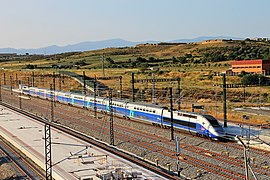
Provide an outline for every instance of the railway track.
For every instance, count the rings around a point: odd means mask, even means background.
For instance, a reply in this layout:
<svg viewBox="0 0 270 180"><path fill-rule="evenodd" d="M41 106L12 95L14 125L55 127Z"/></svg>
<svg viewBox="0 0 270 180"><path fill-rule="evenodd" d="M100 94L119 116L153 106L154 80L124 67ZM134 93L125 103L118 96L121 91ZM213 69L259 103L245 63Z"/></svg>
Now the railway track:
<svg viewBox="0 0 270 180"><path fill-rule="evenodd" d="M16 172L16 177L12 177L14 178L19 179L44 179L45 175L45 172L43 171L33 162L22 153L11 145L11 144L1 137L0 142L0 150L1 154L4 154L12 164L13 168L17 173Z"/></svg>
<svg viewBox="0 0 270 180"><path fill-rule="evenodd" d="M172 158L176 160L175 151L168 148L163 148L166 147L174 147L174 143L169 140L170 139L163 138L159 136L154 136L146 132L140 131L133 129L117 125L116 134L116 138L126 143L131 141L133 145L145 148L152 152L156 152L168 157ZM227 170L221 167L215 166L206 162L200 160L186 155L182 155L184 162L191 164L213 173L218 174L224 177L232 179L236 177L245 178L244 174L237 173L233 171ZM194 146L186 144L182 144L181 148L188 151L199 154L203 156L207 156L211 155L211 158L239 167L241 169L243 169L244 160L236 160L227 156L216 153ZM101 129L102 127L100 123L96 127L91 124L84 122L78 120L75 124L81 124L82 127L86 127L88 128L92 127L94 129ZM147 142L142 141L141 138L147 138L152 141L156 141L163 144L163 147L155 144ZM257 169L255 169L255 172L266 175L270 178L270 172ZM139 138L133 138L128 134L137 134ZM106 128L106 134L109 134L109 130L110 129ZM124 134L118 132L124 132L129 132ZM65 111L65 114L69 113ZM195 161L198 164L194 164ZM233 174L235 176L229 176ZM104 128L103 131L104 133Z"/></svg>
<svg viewBox="0 0 270 180"><path fill-rule="evenodd" d="M250 150L259 155L270 155L270 151L263 150L252 147L250 147ZM242 150L242 146L239 145L239 144L227 142L226 144L222 143L221 143L217 141L217 143L219 143L225 146L225 145L228 146L228 145L235 149ZM149 122L144 122L136 120L130 119L128 120L135 122L142 123L146 126L153 128L153 125L148 123ZM38 104L38 102L37 102L34 104L38 106L35 106L35 110L37 108L39 108L44 106L43 102L42 104ZM180 132L186 134L187 136L194 137L194 135L187 133L179 131ZM214 142L210 139L202 138L204 139L202 140L209 142ZM79 111L83 110L81 109L83 108L73 107L75 109ZM102 116L105 116L104 113L98 112L96 113L100 115ZM49 113L50 115L50 109L48 108L46 110L48 115ZM120 117L116 117L119 119L125 120L127 119ZM44 101L48 103L49 106L50 102L48 101ZM45 111L41 108L40 110L41 111ZM94 112L91 110L89 110L89 112ZM167 131L169 132L170 130L168 129ZM29 108L32 109L34 108ZM197 137L200 138L202 137ZM39 99L38 97L37 99ZM42 100L41 98L40 100ZM67 113L69 113L68 111Z"/></svg>
<svg viewBox="0 0 270 180"><path fill-rule="evenodd" d="M115 138L118 139L118 143L131 143L134 147L139 147L148 151L158 153L167 158L173 159L176 161L175 151L173 149L175 144L166 138L159 136L154 136L150 133L146 133L145 131L140 131L133 128L127 128L126 126L122 126L118 124L115 128L116 133ZM75 124L80 125L81 129L93 129L100 134L109 134L109 129L104 127L104 120L100 119L97 122L93 117L89 116L90 112L86 113L82 112L87 111L80 108L65 106L68 108L62 108L61 111L56 111L56 119L63 119L71 124ZM218 174L222 177L232 179L244 179L244 173L237 173L229 169L225 169L224 167L214 165L193 157L189 155L181 155L182 161L186 163L212 173ZM199 156L207 157L211 156L211 158L221 162L229 164L230 166L234 166L238 167L243 172L243 160L231 158L212 151L185 143L181 143L181 147L184 151L188 151L194 153L201 155ZM49 114L50 111L48 107L44 106L44 102L49 104L49 101L40 101L36 100L35 104L37 108L36 111L44 112L42 114ZM224 144L216 142L217 144L221 144L223 146L229 146L236 149L242 151L242 147L234 143L230 143ZM261 168L256 168L255 171L257 173L263 174L269 177L269 170L259 169ZM254 148L253 152L262 155L269 155L268 151L264 152ZM23 104L25 108L33 109L32 105ZM154 141L158 142L159 146L158 144L148 143ZM141 138L133 138L134 134ZM144 138L148 138L148 141L141 140ZM211 142L210 140L204 139L204 141ZM17 100L11 97L10 97L10 100ZM76 118L73 117L76 112ZM86 117L87 121L83 121ZM72 108L72 111L68 110Z"/></svg>
<svg viewBox="0 0 270 180"><path fill-rule="evenodd" d="M68 128L51 123L51 126L57 129L88 142L108 151L119 156L137 164L143 167L161 175L167 178L172 179L178 179L173 172L167 171L161 167L157 167L153 164L149 163L149 162L139 158L140 157L135 156L120 150L114 147L109 146L103 142L97 141L90 137ZM49 123L43 119L36 116L27 112L20 110L9 105L4 103L5 104L1 104L8 108L20 113L32 118L40 122L45 123Z"/></svg>

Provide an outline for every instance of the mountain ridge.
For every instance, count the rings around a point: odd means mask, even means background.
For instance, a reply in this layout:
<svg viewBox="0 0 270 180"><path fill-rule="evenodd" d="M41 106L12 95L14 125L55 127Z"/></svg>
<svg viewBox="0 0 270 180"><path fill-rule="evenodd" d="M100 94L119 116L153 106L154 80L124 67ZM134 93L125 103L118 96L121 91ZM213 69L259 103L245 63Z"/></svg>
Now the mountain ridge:
<svg viewBox="0 0 270 180"><path fill-rule="evenodd" d="M164 42L162 41L146 41L136 42L124 40L125 39L115 38L117 39L112 39L97 41L86 41L78 43L65 45L66 46L61 46L53 45L45 47L39 48L27 48L29 49L23 48L18 49L14 48L0 48L0 53L8 53L27 54L25 53L34 54L56 54L68 52L74 52L78 51L78 52L94 50L107 48L112 47L131 47L137 45L135 44L151 43L155 43ZM179 42L180 43L200 42L205 40L214 39L229 39L240 40L244 38L242 38L225 36L202 36L197 38L189 39L182 39L167 41L168 42L175 43Z"/></svg>

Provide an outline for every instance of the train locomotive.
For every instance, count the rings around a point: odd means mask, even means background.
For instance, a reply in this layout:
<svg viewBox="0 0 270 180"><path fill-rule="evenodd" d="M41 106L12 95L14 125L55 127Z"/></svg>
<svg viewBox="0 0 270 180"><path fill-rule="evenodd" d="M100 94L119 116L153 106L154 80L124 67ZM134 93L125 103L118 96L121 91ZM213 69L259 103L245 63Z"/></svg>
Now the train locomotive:
<svg viewBox="0 0 270 180"><path fill-rule="evenodd" d="M158 105L144 103L132 102L125 100L112 99L111 105L113 110L113 114L120 116L149 122L155 125L166 127L171 127L171 113L169 109L165 107ZM182 111L173 110L173 122L174 128L194 134L201 136L208 137L212 139L222 139L225 135L224 130L217 120L211 115ZM109 102L109 98L103 97L98 96L96 97L73 93L67 92L57 91L53 91L45 89L34 87L29 87L24 85L20 85L20 91L24 94L41 98L46 99L50 99L54 98L55 101L79 107L84 108L90 109L96 107L97 111L108 112L110 109Z"/></svg>

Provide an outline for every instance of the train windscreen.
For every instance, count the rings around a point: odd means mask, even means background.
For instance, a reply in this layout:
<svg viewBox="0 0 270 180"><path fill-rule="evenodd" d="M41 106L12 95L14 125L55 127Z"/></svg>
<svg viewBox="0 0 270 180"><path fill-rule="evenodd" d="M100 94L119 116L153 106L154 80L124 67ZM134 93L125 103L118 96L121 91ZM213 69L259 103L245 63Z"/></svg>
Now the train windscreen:
<svg viewBox="0 0 270 180"><path fill-rule="evenodd" d="M213 127L221 127L217 120L217 118L216 120L213 116L209 115L203 115L203 117L205 117Z"/></svg>

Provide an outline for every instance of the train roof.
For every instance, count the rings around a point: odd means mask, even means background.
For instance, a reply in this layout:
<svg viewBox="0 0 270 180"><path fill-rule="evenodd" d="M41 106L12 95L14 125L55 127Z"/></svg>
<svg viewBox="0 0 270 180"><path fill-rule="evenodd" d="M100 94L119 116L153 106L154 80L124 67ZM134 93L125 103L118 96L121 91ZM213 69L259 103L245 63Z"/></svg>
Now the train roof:
<svg viewBox="0 0 270 180"><path fill-rule="evenodd" d="M130 105L138 105L150 107L155 108L160 108L169 109L165 106L163 106L154 104L150 104L143 102L129 102Z"/></svg>
<svg viewBox="0 0 270 180"><path fill-rule="evenodd" d="M177 110L177 112L182 113L186 113L196 115L203 115L200 113L196 112L192 112L181 110Z"/></svg>
<svg viewBox="0 0 270 180"><path fill-rule="evenodd" d="M128 103L129 101L128 100L116 99L112 99L112 101L116 101L122 103Z"/></svg>

